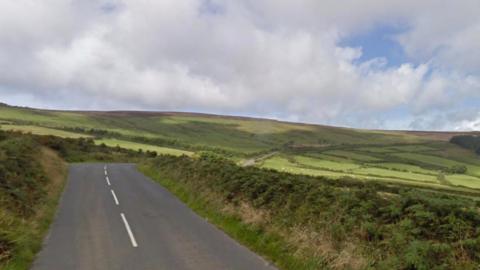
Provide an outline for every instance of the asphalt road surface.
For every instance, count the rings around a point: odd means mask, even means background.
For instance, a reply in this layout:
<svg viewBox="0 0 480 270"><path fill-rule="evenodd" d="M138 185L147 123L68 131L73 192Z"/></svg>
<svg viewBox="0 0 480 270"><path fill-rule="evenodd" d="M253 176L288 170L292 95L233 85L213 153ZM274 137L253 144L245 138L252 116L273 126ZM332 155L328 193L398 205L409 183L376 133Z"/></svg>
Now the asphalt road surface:
<svg viewBox="0 0 480 270"><path fill-rule="evenodd" d="M261 258L236 242L196 214L165 189L140 173L130 164L80 164L70 166L68 182L60 203L59 210L42 249L33 265L33 270L93 270L98 269L107 270L112 269L139 270L146 269L153 270L160 269L173 270L193 269L197 270L234 269L276 269Z"/></svg>

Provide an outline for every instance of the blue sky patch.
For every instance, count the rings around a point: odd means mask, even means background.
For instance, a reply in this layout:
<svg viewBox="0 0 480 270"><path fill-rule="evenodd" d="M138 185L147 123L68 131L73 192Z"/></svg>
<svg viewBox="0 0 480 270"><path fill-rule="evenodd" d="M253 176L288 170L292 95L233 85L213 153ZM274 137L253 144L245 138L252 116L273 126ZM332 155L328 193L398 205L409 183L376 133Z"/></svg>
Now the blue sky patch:
<svg viewBox="0 0 480 270"><path fill-rule="evenodd" d="M342 46L357 47L362 47L362 57L356 61L362 62L381 57L386 59L388 67L401 65L409 60L400 44L394 39L394 36L405 31L405 27L398 27L383 25L374 28L374 29L368 32L352 36L342 41L340 45Z"/></svg>

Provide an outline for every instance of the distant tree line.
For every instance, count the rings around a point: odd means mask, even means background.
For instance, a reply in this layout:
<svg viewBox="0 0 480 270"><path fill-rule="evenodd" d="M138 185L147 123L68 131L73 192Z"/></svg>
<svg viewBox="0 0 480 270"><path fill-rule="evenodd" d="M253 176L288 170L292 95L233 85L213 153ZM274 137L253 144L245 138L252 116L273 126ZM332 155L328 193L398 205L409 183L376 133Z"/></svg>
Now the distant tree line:
<svg viewBox="0 0 480 270"><path fill-rule="evenodd" d="M480 155L480 136L474 135L457 135L459 136L455 136L450 139L450 142L459 146L463 148L475 151L476 154Z"/></svg>

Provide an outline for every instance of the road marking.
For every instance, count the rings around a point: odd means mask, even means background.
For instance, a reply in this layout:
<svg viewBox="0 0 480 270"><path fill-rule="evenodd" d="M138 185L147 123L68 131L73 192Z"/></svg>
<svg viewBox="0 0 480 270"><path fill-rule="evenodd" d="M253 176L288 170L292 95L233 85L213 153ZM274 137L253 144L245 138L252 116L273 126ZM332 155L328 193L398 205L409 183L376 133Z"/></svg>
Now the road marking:
<svg viewBox="0 0 480 270"><path fill-rule="evenodd" d="M134 237L127 220L126 219L124 214L122 213L121 212L121 216L123 220L125 226L128 234L129 236L133 247L138 247L138 245Z"/></svg>
<svg viewBox="0 0 480 270"><path fill-rule="evenodd" d="M119 206L119 202L114 191L115 190L111 190L112 195L117 206L118 204Z"/></svg>
<svg viewBox="0 0 480 270"><path fill-rule="evenodd" d="M105 170L105 176L109 175L107 174L107 170Z"/></svg>
<svg viewBox="0 0 480 270"><path fill-rule="evenodd" d="M106 181L109 187L110 185L111 187L111 184L109 180L109 178L110 177L106 176Z"/></svg>

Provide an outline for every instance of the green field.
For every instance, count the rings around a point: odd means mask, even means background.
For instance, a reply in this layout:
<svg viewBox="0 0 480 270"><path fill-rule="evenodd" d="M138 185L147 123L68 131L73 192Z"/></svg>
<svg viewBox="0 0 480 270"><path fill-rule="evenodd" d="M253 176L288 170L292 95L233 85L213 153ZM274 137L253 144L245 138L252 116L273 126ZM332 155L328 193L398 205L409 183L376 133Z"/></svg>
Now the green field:
<svg viewBox="0 0 480 270"><path fill-rule="evenodd" d="M328 259L334 270L351 268L336 268L333 258L344 260L352 245L359 251L356 256L364 256L365 266L351 269L364 269L380 261L390 266L371 269L414 269L410 263L413 254L421 262L429 261L429 265L419 269L433 269L438 264L450 266L462 260L444 246L462 252L467 248L474 254L478 254L478 231L474 237L472 228L478 227L477 217L473 222L470 217L478 215L480 187L480 160L474 152L437 138L437 134L419 136L406 132L360 130L257 119L181 113L123 112L74 112L46 111L4 106L0 105L0 128L41 135L54 135L49 137L25 135L3 132L14 139L25 141L32 140L57 151L59 156L69 162L139 162L161 182L185 188L203 200L200 209L208 202L215 204L209 217L217 217L224 211L235 213L226 225L213 219L213 223L258 252L283 263L284 269L321 269L324 262L310 258ZM275 236L281 240L274 249L262 238L270 232L283 234ZM335 247L327 256L315 248L328 241ZM266 221L252 227L252 214L256 216L265 212ZM0 211L0 228L12 229L5 214ZM0 154L0 160L15 144L9 140ZM302 268L291 260L309 264ZM23 172L23 166L10 166L16 170ZM155 158L153 153L171 155ZM315 234L303 234L306 227ZM451 242L452 234L457 236L457 242ZM448 254L450 261L440 262ZM25 194L34 194L31 187ZM430 237L432 230L439 235ZM298 237L308 242L297 242ZM241 226L241 235L235 234ZM418 228L425 231L418 235ZM246 202L250 210L244 210ZM208 193L198 193L202 189Z"/></svg>
<svg viewBox="0 0 480 270"><path fill-rule="evenodd" d="M134 150L151 151L157 152L157 154L167 154L177 156L185 155L189 156L193 155L193 152L186 151L172 148L162 147L151 145L144 144L133 142L115 139L102 139L94 141L98 145L104 144L111 147L115 147L118 146L122 148Z"/></svg>
<svg viewBox="0 0 480 270"><path fill-rule="evenodd" d="M285 158L279 157L272 157L274 158L267 159L262 166L264 168L273 169L285 172L296 174L303 174L315 176L326 176L336 178L343 177L349 175L346 173L341 173L333 171L318 169L313 169L302 167L302 166L292 162Z"/></svg>
<svg viewBox="0 0 480 270"><path fill-rule="evenodd" d="M93 129L110 132L114 135L169 140L173 143L198 147L216 147L239 155L246 154L253 154L275 148L282 147L287 144L294 146L315 145L334 145L347 142L354 144L367 144L372 141L385 144L399 142L411 143L424 141L424 139L401 133L386 133L313 125L308 125L258 119L231 117L223 117L197 114L175 113L95 112L66 112L37 110L4 106L0 106L0 121L7 121L19 125L32 125L58 129L71 129L78 128L88 130Z"/></svg>
<svg viewBox="0 0 480 270"><path fill-rule="evenodd" d="M324 169L334 170L345 171L356 169L358 169L360 166L357 164L346 162L340 162L332 160L320 159L315 159L310 157L300 156L295 156L295 160L302 165L305 165L319 168Z"/></svg>
<svg viewBox="0 0 480 270"><path fill-rule="evenodd" d="M335 150L333 151L329 151L325 152L325 154L338 157L355 160L358 161L367 161L365 162L374 161L378 161L379 159L369 155L365 154L358 153L350 151L340 150Z"/></svg>
<svg viewBox="0 0 480 270"><path fill-rule="evenodd" d="M38 126L28 125L2 125L0 129L5 130L18 131L24 133L31 133L37 135L51 135L60 137L65 138L87 138L92 136L90 136L85 134L81 134L55 129L42 127Z"/></svg>
<svg viewBox="0 0 480 270"><path fill-rule="evenodd" d="M421 167L414 165L405 164L399 163L391 163L385 162L387 163L380 163L374 164L378 167L384 168L392 170L396 170L405 172L409 172L418 173L426 175L438 175L438 172L421 168Z"/></svg>
<svg viewBox="0 0 480 270"><path fill-rule="evenodd" d="M439 185L460 186L471 188L480 188L480 161L475 154L445 141L438 140L435 136L417 136L413 133L388 131L371 131L315 125L300 124L271 120L184 113L124 112L74 112L38 110L5 106L0 106L0 120L3 129L17 130L42 135L52 135L69 138L90 137L95 138L95 143L135 150L154 151L160 154L191 155L196 152L211 151L224 156L240 164L245 160L258 160L252 165L299 174L304 174L336 178L348 176L360 179L370 179L400 183L411 183L435 186ZM449 167L463 165L468 169L464 174L452 174L444 173ZM279 153L264 160L261 157L269 153Z"/></svg>
<svg viewBox="0 0 480 270"><path fill-rule="evenodd" d="M375 147L368 148L353 146L349 147L342 145L341 150L329 150L318 153L309 152L304 155L291 155L275 156L263 161L260 165L265 168L280 170L296 174L303 174L315 176L325 176L336 178L347 176L362 179L367 179L436 187L441 186L449 188L454 186L480 189L480 167L474 164L477 160L473 158L468 159L468 154L461 151L452 155L450 144L443 153L436 142L434 145L410 145ZM442 171L456 165L464 165L467 169L466 174L449 174ZM440 157L441 153L451 158ZM458 160L461 156L464 162Z"/></svg>

